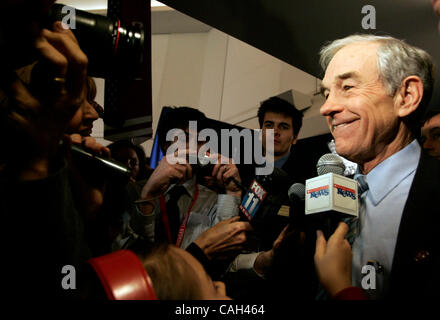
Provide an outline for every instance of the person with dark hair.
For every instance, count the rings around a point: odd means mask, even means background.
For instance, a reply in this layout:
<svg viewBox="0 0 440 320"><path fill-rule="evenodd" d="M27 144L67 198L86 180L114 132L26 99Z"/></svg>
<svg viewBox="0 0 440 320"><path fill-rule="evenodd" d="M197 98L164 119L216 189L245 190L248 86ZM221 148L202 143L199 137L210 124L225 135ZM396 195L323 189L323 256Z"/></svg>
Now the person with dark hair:
<svg viewBox="0 0 440 320"><path fill-rule="evenodd" d="M126 246L133 240L133 232L130 226L130 217L136 211L136 207L134 203L140 196L143 187L151 174L151 172L147 172L145 161L145 154L142 148L136 145L129 140L119 140L108 145L112 158L124 164L131 169L131 175L122 195L120 196L125 196L125 208L119 219L117 228L115 228L116 235L112 245L112 249L116 250Z"/></svg>
<svg viewBox="0 0 440 320"><path fill-rule="evenodd" d="M303 113L297 109L294 105L285 100L275 96L268 99L262 102L257 112L260 127L262 130L262 142L264 154L269 151L266 145L266 141L267 129L273 129L273 147L274 167L279 168L286 172L292 184L296 182L304 183L307 177L309 178L307 171L300 163L297 154L293 151L293 147L296 143L302 125ZM278 216L266 222L265 238L261 243L260 247L269 247L271 243L274 243L271 249L264 251L248 253L239 255L231 265L229 276L232 283L231 288L239 287L240 294L248 295L255 293L255 286L260 286L262 277L268 272L267 269L271 269L275 256L274 252L277 252L275 267L284 266L283 271L291 266L288 259L292 254L286 250L278 250L282 241L286 234L286 220ZM271 282L265 281L264 285L277 285L287 282L283 272L275 272L280 278L279 282L272 277ZM234 285L236 283L241 283L243 280L251 285L245 286ZM278 290L274 296L280 294L282 290Z"/></svg>
<svg viewBox="0 0 440 320"><path fill-rule="evenodd" d="M111 152L112 158L126 165L130 168L132 173L130 177L130 182L135 182L138 180L138 176L140 171L140 160L136 151L135 146L130 140L119 140L108 145Z"/></svg>
<svg viewBox="0 0 440 320"><path fill-rule="evenodd" d="M139 145L134 145L134 149L137 155L139 162L139 171L137 176L137 180L147 180L150 176L151 175L153 170L149 165L149 158L147 158L144 149Z"/></svg>
<svg viewBox="0 0 440 320"><path fill-rule="evenodd" d="M440 160L440 108L435 109L433 108L426 113L421 131L421 143L424 150L431 156L439 160Z"/></svg>
<svg viewBox="0 0 440 320"><path fill-rule="evenodd" d="M285 100L278 97L272 97L262 102L262 103L258 111L258 118L260 127L263 131L263 136L262 141L264 150L266 153L266 129L274 129L274 149L273 151L275 163L274 162L275 167L286 169L285 171L290 171L290 167L285 165L291 155L291 147L296 144L299 132L302 126L303 115L301 111L297 110L295 106Z"/></svg>
<svg viewBox="0 0 440 320"><path fill-rule="evenodd" d="M185 249L205 231L221 221L238 215L238 206L241 200L241 190L231 179L241 182L237 167L232 162L219 162L214 165L206 177L198 174L189 163L187 158L179 159L181 163L171 163L166 155L159 163L144 186L138 201L138 210L131 217L130 226L136 235L158 242L169 242ZM172 145L180 143L179 141L167 141L167 136L173 129L180 129L186 142L180 145L185 156L196 155L203 143L196 142L196 150L192 150L189 140L193 139L198 140L194 135L199 133L190 131L190 121L195 121L199 131L206 127L206 118L204 114L195 109L187 107L172 108L166 115L166 121L162 121L158 130L160 144L166 153ZM219 192L213 191L210 184L206 183L206 179L215 180ZM227 251L232 248L226 244L217 248L219 252ZM244 237L240 243L246 241ZM234 226L239 222L233 222Z"/></svg>
<svg viewBox="0 0 440 320"><path fill-rule="evenodd" d="M185 131L187 138L189 138L189 122L192 121L196 122L197 126L197 131L200 131L206 128L207 124L207 117L200 111L196 109L189 107L184 106L180 107L173 107L169 112L165 114L165 119L159 123L157 130L159 145L165 155L167 149L174 141L167 141L167 135L171 130L178 129Z"/></svg>

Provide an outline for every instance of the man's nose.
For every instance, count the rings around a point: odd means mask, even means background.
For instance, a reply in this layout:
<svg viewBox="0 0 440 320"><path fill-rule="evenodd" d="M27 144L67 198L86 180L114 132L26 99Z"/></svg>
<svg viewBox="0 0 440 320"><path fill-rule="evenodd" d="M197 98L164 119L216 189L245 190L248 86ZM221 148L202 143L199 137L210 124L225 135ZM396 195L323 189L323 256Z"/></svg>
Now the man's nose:
<svg viewBox="0 0 440 320"><path fill-rule="evenodd" d="M96 120L100 117L99 116L96 110L93 106L92 104L87 101L85 101L85 105L86 109L84 113L84 117L85 117L90 120Z"/></svg>
<svg viewBox="0 0 440 320"><path fill-rule="evenodd" d="M320 110L320 114L324 116L331 116L336 113L341 112L343 109L343 105L341 100L333 94L329 94L324 104L321 106Z"/></svg>
<svg viewBox="0 0 440 320"><path fill-rule="evenodd" d="M428 137L423 144L423 149L424 149L428 150L433 149L433 145L432 141L433 142L431 138Z"/></svg>

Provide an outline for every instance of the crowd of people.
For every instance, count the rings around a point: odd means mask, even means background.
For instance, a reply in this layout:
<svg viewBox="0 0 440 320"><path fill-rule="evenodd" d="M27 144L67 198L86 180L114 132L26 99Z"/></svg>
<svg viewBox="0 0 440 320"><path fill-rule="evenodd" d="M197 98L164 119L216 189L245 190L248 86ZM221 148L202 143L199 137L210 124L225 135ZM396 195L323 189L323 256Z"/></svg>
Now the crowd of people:
<svg viewBox="0 0 440 320"><path fill-rule="evenodd" d="M1 80L0 96L1 124L0 189L7 256L11 262L3 264L2 271L11 276L5 280L11 294L20 294L27 287L38 297L53 297L65 299L96 299L107 298L96 287L102 286L90 270L89 260L123 250L135 252L158 300L247 298L276 299L322 300L333 299L416 299L435 297L438 285L439 245L435 236L440 223L438 199L440 187L440 108L427 109L434 87L433 62L428 53L401 40L386 36L354 35L333 41L321 49L320 60L324 75L320 88L326 100L319 111L327 120L338 155L358 164L355 177L364 188L359 197L359 219L342 222L327 240L320 230L305 227L301 222L305 212L293 212L293 218L270 225L269 245L264 245L250 222L241 215L239 208L246 190L242 184L245 179L233 160L217 154L208 155L219 160L206 173L188 162L189 157L199 152L204 143L192 136L209 127L209 121L201 111L188 107L172 108L157 132L161 149L165 155L175 141L167 141L167 132L179 128L188 139L182 144L179 163L171 163L166 155L153 170L143 149L129 140L115 142L106 147L99 144L91 135L93 123L104 111L95 101L96 85L87 72L88 59L79 46L74 34L57 21L50 30L39 26L39 20L54 1L3 1L0 14ZM272 128L274 167L286 173L291 184L313 177L298 166L295 148L302 125L303 114L292 104L278 97L272 97L262 102L257 114L263 134L263 153L267 151L265 135ZM130 176L122 180L76 160L71 150L71 145L77 145L94 154L118 161L130 169ZM374 266L374 277L366 286L364 266ZM190 130L190 121L197 121L197 133ZM76 276L64 272L66 266L72 266ZM191 138L197 141L195 150L190 143ZM5 32L16 26L14 35ZM440 7L433 1L437 14ZM63 286L68 278L71 286Z"/></svg>

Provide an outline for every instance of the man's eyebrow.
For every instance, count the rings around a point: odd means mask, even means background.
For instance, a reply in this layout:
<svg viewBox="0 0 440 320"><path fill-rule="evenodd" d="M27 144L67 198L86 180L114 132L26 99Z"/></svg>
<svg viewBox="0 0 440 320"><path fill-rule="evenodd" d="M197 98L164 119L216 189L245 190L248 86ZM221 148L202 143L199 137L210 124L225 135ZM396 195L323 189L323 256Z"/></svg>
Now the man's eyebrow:
<svg viewBox="0 0 440 320"><path fill-rule="evenodd" d="M354 71L352 72L348 72L338 75L336 78L340 80L343 80L351 78L357 79L360 76L358 72L354 72ZM321 82L320 87L320 92L323 96L324 94L324 92L329 89L324 85Z"/></svg>
<svg viewBox="0 0 440 320"><path fill-rule="evenodd" d="M430 135L431 134L435 133L440 132L440 127L436 126L432 128L429 130Z"/></svg>
<svg viewBox="0 0 440 320"><path fill-rule="evenodd" d="M359 78L359 76L360 76L358 72L347 72L343 74L337 76L338 79L342 80L350 78Z"/></svg>

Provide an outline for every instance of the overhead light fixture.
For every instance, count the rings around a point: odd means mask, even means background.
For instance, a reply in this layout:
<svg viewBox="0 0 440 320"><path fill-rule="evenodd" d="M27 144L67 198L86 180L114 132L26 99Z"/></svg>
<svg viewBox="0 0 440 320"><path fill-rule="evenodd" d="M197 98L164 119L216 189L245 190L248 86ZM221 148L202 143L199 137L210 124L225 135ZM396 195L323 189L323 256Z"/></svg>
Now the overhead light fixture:
<svg viewBox="0 0 440 320"><path fill-rule="evenodd" d="M106 10L107 8L107 0L92 0L94 1L86 0L66 0L62 1L59 1L67 5L69 5L81 10L91 11L98 10ZM155 0L151 0L151 7L159 7L166 6L166 5L160 2Z"/></svg>
<svg viewBox="0 0 440 320"><path fill-rule="evenodd" d="M166 6L166 5L160 2L155 0L151 0L151 7L155 7Z"/></svg>

